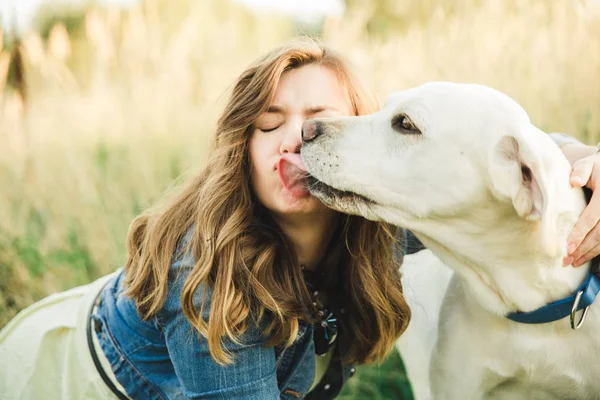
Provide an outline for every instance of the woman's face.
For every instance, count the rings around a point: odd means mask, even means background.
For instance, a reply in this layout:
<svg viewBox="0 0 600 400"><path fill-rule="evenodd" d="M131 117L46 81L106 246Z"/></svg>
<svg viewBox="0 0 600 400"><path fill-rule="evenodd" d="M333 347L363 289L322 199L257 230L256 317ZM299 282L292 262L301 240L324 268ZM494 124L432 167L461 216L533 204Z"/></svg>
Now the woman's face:
<svg viewBox="0 0 600 400"><path fill-rule="evenodd" d="M251 184L260 202L277 217L297 215L334 213L318 200L310 195L306 189L300 156L301 138L301 128L304 121L310 118L351 115L351 106L346 92L340 83L335 72L329 68L317 65L307 65L284 73L276 90L273 101L268 111L259 116L255 122L255 128L249 142L249 156L251 164Z"/></svg>

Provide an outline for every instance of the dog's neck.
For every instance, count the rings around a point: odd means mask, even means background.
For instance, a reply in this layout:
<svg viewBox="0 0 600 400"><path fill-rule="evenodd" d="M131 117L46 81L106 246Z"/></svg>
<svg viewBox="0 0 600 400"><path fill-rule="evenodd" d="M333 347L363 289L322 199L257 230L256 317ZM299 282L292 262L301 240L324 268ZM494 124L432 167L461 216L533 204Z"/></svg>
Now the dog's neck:
<svg viewBox="0 0 600 400"><path fill-rule="evenodd" d="M572 294L586 278L589 272L589 263L578 268L562 266L562 261L566 251L566 239L585 204L577 200L575 195L573 207L561 214L559 221L559 240L564 243L563 250L558 255L551 257L546 254L542 247L539 234L539 224L519 218L508 205L503 209L499 207L483 207L479 210L470 210L480 216L476 221L470 216L456 216L446 221L415 220L409 227L426 246L448 265L455 270L466 283L465 288L471 292L475 301L488 310L500 316L515 311L531 311Z"/></svg>

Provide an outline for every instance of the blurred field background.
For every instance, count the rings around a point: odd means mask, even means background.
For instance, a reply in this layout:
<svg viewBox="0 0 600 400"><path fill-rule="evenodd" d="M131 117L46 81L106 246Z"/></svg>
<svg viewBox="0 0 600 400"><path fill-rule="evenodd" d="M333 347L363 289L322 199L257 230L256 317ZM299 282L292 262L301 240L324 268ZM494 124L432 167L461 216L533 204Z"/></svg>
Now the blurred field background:
<svg viewBox="0 0 600 400"><path fill-rule="evenodd" d="M20 86L11 54L14 43L10 28L4 25L0 65L0 328L23 307L51 293L83 284L124 264L125 238L129 222L177 182L198 171L204 163L214 127L234 78L256 57L297 34L315 35L347 55L381 102L391 92L434 80L484 83L505 92L522 104L536 125L547 131L564 131L590 144L600 140L600 10L597 2L572 0L440 0L346 0L343 14L309 21L273 12L252 10L230 0L146 0L127 9L91 6L65 17L47 16L36 31L22 36L25 87ZM341 398L410 398L399 360L395 354L383 367L360 371L370 379L354 379Z"/></svg>

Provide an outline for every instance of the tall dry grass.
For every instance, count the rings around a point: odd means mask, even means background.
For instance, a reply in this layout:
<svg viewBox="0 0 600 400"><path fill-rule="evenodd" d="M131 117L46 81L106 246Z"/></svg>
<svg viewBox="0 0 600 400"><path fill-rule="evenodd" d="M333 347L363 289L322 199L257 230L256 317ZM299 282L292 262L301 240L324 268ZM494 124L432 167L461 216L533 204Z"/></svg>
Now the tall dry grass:
<svg viewBox="0 0 600 400"><path fill-rule="evenodd" d="M24 39L29 95L26 105L12 91L4 90L0 98L0 308L0 327L19 309L46 294L80 284L121 265L125 257L124 240L129 222L163 193L176 180L202 167L211 134L230 84L251 60L294 34L294 25L289 19L272 15L257 15L223 0L174 0L150 0L130 12L94 9L85 15L82 36L70 37L62 25L55 25L46 44L35 34ZM460 7L438 7L434 1L421 2L419 10L399 9L404 24L392 33L372 36L365 33L374 9L366 1L352 7L344 17L325 20L323 39L349 56L382 101L388 93L432 80L466 81L487 84L510 94L528 110L534 122L544 130L564 131L593 143L600 137L600 23L575 1L460 0ZM0 52L0 88L4 88L8 57L8 51Z"/></svg>
<svg viewBox="0 0 600 400"><path fill-rule="evenodd" d="M172 0L150 0L130 12L100 9L92 9L85 15L83 37L69 37L63 25L54 26L46 43L35 33L23 39L28 87L28 101L25 105L16 93L6 90L0 99L0 271L0 327L19 309L46 294L86 282L121 265L125 259L125 237L129 223L178 178L199 169L203 164L213 128L230 84L250 60L291 36L291 24L284 18L271 15L257 16L224 0L180 0L174 8ZM0 83L6 80L8 50L0 54Z"/></svg>
<svg viewBox="0 0 600 400"><path fill-rule="evenodd" d="M423 2L388 2L399 8L396 12L406 20L414 13L414 22L393 36L372 38L364 35L363 27L367 25L371 10L368 2L360 3L347 18L328 21L325 27L325 36L331 44L349 54L359 65L382 99L392 91L417 85L432 80L444 80L481 83L494 87L512 96L526 109L537 126L547 131L564 131L591 143L600 140L600 13L598 7L586 6L584 1L566 0L549 1L541 0L455 0L447 2L428 0Z"/></svg>

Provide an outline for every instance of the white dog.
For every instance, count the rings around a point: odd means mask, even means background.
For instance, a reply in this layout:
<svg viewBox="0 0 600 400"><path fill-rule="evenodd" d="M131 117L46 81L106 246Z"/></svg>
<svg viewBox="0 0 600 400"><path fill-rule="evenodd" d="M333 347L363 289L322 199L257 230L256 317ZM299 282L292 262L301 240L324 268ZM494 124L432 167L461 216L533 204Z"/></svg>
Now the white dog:
<svg viewBox="0 0 600 400"><path fill-rule="evenodd" d="M361 215L369 219L386 221L412 230L424 244L455 272L442 305L436 345L430 365L431 391L435 399L600 399L600 312L597 304L591 304L585 323L577 330L572 329L570 319L576 326L584 311L571 315L575 293L585 292L576 305L578 310L591 303L600 286L595 278L582 287L592 277L589 264L578 268L561 266L566 252L566 238L586 204L583 192L569 185L570 165L550 138L533 125L525 111L514 101L498 91L479 85L432 83L392 95L381 111L368 116L310 120L303 127L302 157L308 171L311 192L328 205L343 212ZM546 320L556 314L554 322L532 323L517 322L506 317L512 312L515 318ZM540 311L535 311L562 298L565 302ZM436 293L420 293L423 298L440 296Z"/></svg>

